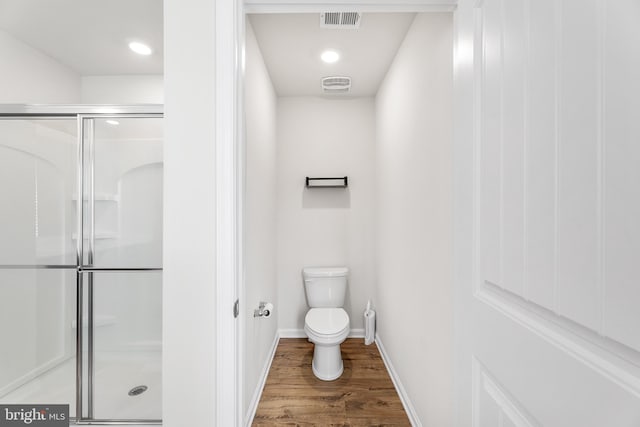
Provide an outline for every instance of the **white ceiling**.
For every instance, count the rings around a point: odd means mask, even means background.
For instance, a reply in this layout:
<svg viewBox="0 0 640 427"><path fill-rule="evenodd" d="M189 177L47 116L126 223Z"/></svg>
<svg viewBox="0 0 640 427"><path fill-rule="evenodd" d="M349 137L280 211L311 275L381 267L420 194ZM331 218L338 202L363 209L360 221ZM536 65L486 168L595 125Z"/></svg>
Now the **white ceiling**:
<svg viewBox="0 0 640 427"><path fill-rule="evenodd" d="M25 43L39 50L82 75L163 74L163 21L162 0L0 0L0 28ZM144 41L152 47L154 54L146 57L135 54L128 49L128 43L135 40Z"/></svg>
<svg viewBox="0 0 640 427"><path fill-rule="evenodd" d="M362 16L360 28L353 30L320 29L320 14L256 14L249 17L268 70L278 96L322 96L321 78L328 76L350 76L352 80L352 88L349 96L371 96L375 95L388 69L414 18L414 13L366 13ZM340 52L341 58L336 64L325 64L320 59L321 52L329 48Z"/></svg>
<svg viewBox="0 0 640 427"><path fill-rule="evenodd" d="M0 0L0 28L18 39L48 55L82 75L163 74L163 21L162 0ZM281 96L322 96L320 81L323 76L345 75L352 77L352 90L349 96L374 96L414 18L415 13L364 13L358 30L320 29L320 14L262 14L250 15L250 20L277 93ZM137 55L127 48L128 43L135 40L144 41L154 49L154 53L148 57ZM324 64L319 58L320 53L329 47L341 53L342 59L334 64Z"/></svg>

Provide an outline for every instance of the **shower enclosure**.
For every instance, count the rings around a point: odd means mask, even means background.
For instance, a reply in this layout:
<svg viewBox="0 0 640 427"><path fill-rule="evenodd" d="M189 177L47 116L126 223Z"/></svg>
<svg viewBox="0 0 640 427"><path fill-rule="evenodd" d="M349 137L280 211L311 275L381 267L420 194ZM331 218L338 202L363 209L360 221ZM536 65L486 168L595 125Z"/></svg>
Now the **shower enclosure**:
<svg viewBox="0 0 640 427"><path fill-rule="evenodd" d="M162 108L158 106L119 107L40 107L0 106L0 338L0 404L70 404L70 418L77 423L159 423L161 418L162 216Z"/></svg>

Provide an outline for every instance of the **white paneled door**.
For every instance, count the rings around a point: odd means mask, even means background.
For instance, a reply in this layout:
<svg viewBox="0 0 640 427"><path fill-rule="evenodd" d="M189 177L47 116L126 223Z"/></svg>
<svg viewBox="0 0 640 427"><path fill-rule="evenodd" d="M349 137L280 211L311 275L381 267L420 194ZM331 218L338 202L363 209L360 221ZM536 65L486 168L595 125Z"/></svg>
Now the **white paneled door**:
<svg viewBox="0 0 640 427"><path fill-rule="evenodd" d="M457 37L455 55L456 103L455 181L456 305L456 372L457 426L640 427L640 1L632 0L461 0L456 15Z"/></svg>

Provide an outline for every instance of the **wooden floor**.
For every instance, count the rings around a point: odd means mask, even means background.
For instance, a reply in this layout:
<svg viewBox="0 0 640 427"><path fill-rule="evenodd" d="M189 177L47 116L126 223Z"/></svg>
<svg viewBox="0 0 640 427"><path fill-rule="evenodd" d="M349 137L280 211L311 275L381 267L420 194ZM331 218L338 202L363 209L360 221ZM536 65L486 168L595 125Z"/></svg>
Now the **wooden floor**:
<svg viewBox="0 0 640 427"><path fill-rule="evenodd" d="M313 375L311 365L313 354L313 344L304 339L281 339L276 352L252 426L411 426L409 421L375 344L365 346L362 339L347 339L341 346L344 368L344 372L338 380L327 382L319 380Z"/></svg>

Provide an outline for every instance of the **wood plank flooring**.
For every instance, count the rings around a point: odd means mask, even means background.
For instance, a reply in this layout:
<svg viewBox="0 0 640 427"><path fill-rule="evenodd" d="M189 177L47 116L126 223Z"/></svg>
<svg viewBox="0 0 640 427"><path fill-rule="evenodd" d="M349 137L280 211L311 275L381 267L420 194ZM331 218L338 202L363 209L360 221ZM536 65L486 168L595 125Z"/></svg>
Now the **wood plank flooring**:
<svg viewBox="0 0 640 427"><path fill-rule="evenodd" d="M318 380L312 373L313 344L304 339L280 339L278 346L253 423L255 427L281 426L411 426L409 421L375 344L365 346L362 339L347 339L341 346L344 368L343 375L337 380L329 382Z"/></svg>

